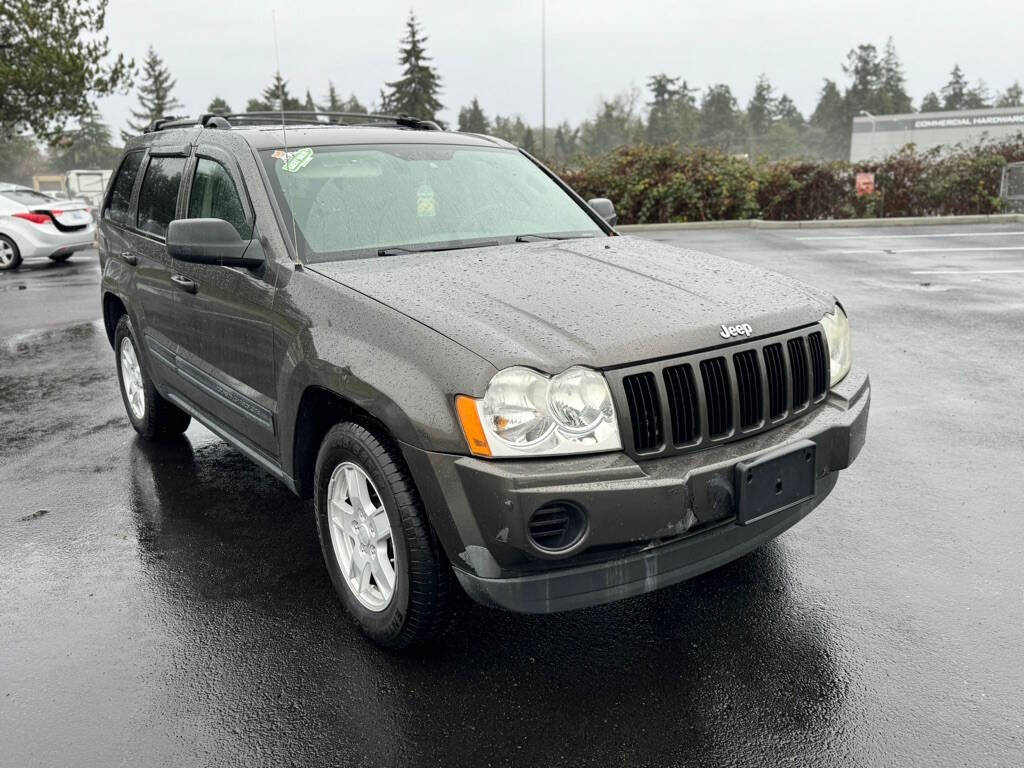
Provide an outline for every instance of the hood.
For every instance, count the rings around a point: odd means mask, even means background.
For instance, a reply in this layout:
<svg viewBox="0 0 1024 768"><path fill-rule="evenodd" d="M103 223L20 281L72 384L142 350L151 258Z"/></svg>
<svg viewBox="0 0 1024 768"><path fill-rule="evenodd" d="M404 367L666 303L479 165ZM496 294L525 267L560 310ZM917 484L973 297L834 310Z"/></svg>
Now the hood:
<svg viewBox="0 0 1024 768"><path fill-rule="evenodd" d="M575 364L604 368L678 355L727 343L721 327L749 324L754 339L819 321L832 307L832 298L797 281L747 264L629 236L534 243L313 264L308 268L371 297L430 327L480 355L498 368L523 364L553 374Z"/></svg>

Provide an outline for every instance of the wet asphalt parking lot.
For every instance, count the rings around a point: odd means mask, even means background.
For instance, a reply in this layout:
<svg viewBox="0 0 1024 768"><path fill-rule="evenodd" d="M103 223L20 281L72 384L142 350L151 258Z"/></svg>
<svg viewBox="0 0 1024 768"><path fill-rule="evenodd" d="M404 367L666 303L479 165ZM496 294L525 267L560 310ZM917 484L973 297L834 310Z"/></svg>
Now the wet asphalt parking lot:
<svg viewBox="0 0 1024 768"><path fill-rule="evenodd" d="M125 417L99 312L95 254L0 275L0 766L219 765L653 765L1018 766L1024 763L1024 508L1021 473L1024 462L1024 224L877 229L673 231L644 235L771 267L834 291L848 307L854 331L855 361L871 370L873 397L867 447L824 504L789 532L752 555L682 585L614 605L546 617L509 615L463 602L446 642L415 654L397 655L369 646L346 620L323 569L310 507L195 423L180 441L155 448L137 441Z"/></svg>

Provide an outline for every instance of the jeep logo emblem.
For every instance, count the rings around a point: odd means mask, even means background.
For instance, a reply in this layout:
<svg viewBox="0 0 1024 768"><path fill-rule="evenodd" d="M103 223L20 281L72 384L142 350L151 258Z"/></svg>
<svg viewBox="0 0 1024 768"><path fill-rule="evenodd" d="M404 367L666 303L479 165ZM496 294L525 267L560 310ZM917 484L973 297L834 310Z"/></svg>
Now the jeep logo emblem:
<svg viewBox="0 0 1024 768"><path fill-rule="evenodd" d="M751 325L745 323L733 326L720 325L721 329L720 335L722 338L727 339L742 335L748 337L752 334L752 329Z"/></svg>

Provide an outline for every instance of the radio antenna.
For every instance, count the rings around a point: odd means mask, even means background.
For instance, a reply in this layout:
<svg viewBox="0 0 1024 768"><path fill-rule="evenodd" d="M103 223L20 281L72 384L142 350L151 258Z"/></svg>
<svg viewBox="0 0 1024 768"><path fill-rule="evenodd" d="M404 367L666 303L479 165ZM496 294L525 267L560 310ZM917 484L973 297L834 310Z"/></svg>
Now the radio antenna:
<svg viewBox="0 0 1024 768"><path fill-rule="evenodd" d="M283 162L287 162L289 155L285 114L284 82L281 73L280 59L276 19L276 9L271 10L277 80L278 89L279 109L281 117L282 138L285 157ZM289 202L289 209L292 228L293 244L295 251L295 258L297 266L302 268L302 261L299 252L299 243L297 237L297 231L294 213Z"/></svg>

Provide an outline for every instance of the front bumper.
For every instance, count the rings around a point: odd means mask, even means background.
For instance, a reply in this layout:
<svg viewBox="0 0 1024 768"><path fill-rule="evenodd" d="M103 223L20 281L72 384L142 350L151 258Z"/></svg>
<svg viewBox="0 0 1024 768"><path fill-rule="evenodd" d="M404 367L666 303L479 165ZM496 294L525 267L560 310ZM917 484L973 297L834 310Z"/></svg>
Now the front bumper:
<svg viewBox="0 0 1024 768"><path fill-rule="evenodd" d="M865 441L871 388L866 373L855 368L830 394L824 403L806 416L747 439L688 454L637 462L622 453L505 462L429 452L402 446L432 522L467 594L482 603L520 612L543 613L580 608L636 595L690 578L737 558L776 536L812 511L834 487L839 471L852 463ZM748 525L736 524L734 474L736 464L803 440L815 443L815 496ZM570 500L587 510L587 532L573 548L555 554L536 547L528 533L528 519L538 507L556 500Z"/></svg>

